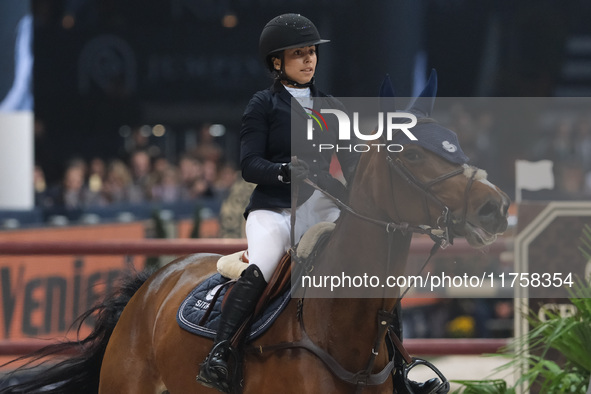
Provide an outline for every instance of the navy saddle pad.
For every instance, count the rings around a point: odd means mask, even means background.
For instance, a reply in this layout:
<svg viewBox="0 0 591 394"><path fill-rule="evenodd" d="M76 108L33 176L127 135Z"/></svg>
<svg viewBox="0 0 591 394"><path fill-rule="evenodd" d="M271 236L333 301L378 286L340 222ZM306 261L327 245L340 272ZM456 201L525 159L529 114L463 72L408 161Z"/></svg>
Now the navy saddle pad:
<svg viewBox="0 0 591 394"><path fill-rule="evenodd" d="M177 322L181 328L194 334L210 338L214 338L218 327L221 315L221 304L228 287L223 287L211 313L206 321L203 325L198 325L208 309L219 287L226 283L229 280L217 273L197 286L182 303L177 314ZM290 293L287 289L281 296L274 299L251 326L250 334L246 340L251 340L256 338L266 331L281 313L288 303L290 299Z"/></svg>

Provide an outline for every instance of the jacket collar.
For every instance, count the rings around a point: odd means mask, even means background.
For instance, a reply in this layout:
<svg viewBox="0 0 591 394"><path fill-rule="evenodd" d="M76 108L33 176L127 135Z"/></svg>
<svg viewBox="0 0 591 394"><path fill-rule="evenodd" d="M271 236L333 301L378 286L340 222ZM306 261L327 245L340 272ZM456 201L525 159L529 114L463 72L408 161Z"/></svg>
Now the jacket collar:
<svg viewBox="0 0 591 394"><path fill-rule="evenodd" d="M287 92L289 94L285 88L283 84L280 80L276 79L270 89L271 89L273 93ZM324 96L325 95L318 91L315 85L311 85L313 86L310 86L311 92L312 97Z"/></svg>
<svg viewBox="0 0 591 394"><path fill-rule="evenodd" d="M287 90L280 80L275 80L274 84L270 88L273 93L278 95L280 99L290 106L291 106L291 98L293 97ZM324 97L325 95L318 91L316 87L313 84L310 88L312 98L313 97ZM304 117L307 118L309 117L306 111L299 105L295 112Z"/></svg>

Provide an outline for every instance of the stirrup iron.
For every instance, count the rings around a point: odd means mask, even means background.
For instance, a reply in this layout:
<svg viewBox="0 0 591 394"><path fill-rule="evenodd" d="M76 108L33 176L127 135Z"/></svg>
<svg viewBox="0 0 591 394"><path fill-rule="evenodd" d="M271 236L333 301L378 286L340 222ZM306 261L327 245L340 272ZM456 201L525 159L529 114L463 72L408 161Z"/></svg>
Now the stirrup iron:
<svg viewBox="0 0 591 394"><path fill-rule="evenodd" d="M214 345L210 353L206 358L203 363L201 363L199 372L196 378L196 381L207 387L216 389L221 392L227 393L231 393L232 377L237 375L235 370L230 373L229 367L230 359L234 359L234 369L237 368L237 357L236 350L230 346L230 340L224 340ZM224 364L210 365L212 358L217 353L223 354L226 353L225 357Z"/></svg>
<svg viewBox="0 0 591 394"><path fill-rule="evenodd" d="M445 376L430 362L426 360L418 358L412 358L412 363L408 364L405 363L402 369L402 379L408 394L419 394L415 392L411 386L411 381L408 375L411 370L417 366L421 365L425 366L436 374L439 379L439 383L433 387L428 391L421 391L420 394L448 394L450 390L450 386L449 382Z"/></svg>

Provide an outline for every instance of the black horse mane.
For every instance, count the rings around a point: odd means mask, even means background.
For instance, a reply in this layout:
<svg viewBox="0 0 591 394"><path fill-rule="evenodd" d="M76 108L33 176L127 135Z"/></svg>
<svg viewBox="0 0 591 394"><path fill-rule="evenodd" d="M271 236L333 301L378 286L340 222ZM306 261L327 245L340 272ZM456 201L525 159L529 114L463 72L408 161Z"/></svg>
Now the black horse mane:
<svg viewBox="0 0 591 394"><path fill-rule="evenodd" d="M36 375L29 380L4 388L0 388L0 394L35 393L51 394L98 393L99 373L107 344L121 313L131 298L151 274L145 271L139 273L133 272L128 273L123 279L120 287L100 303L78 317L72 325L72 329L76 328L78 335L84 322L96 313L96 322L92 331L85 339L67 341L46 346L28 355L23 356L0 366L4 367L18 361L27 361L26 363L9 374L5 378L16 377L24 371ZM48 357L74 353L74 356L52 365L48 368L42 368L51 361Z"/></svg>

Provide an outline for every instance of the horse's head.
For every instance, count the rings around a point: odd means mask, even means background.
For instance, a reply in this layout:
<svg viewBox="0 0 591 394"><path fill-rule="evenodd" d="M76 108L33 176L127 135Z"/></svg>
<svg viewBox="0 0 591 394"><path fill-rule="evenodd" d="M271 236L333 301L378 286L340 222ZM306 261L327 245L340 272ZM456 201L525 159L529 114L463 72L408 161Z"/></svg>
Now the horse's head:
<svg viewBox="0 0 591 394"><path fill-rule="evenodd" d="M504 232L507 226L507 212L510 200L504 192L487 180L487 172L469 165L468 159L460 147L456 134L429 118L434 102L436 87L436 75L433 71L424 91L413 103L407 111L417 116L417 125L412 128L412 134L418 139L414 142L402 133L394 136L393 142L403 146L402 152L392 153L383 150L364 155L359 164L359 174L375 173L376 177L356 177L357 187L367 191L359 200L350 203L361 205L367 211L370 205L377 207L391 220L417 226L427 226L449 237L464 236L473 247L482 247L495 241L497 234ZM393 91L387 79L381 93L387 96Z"/></svg>

